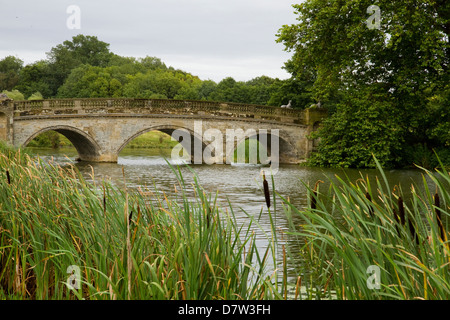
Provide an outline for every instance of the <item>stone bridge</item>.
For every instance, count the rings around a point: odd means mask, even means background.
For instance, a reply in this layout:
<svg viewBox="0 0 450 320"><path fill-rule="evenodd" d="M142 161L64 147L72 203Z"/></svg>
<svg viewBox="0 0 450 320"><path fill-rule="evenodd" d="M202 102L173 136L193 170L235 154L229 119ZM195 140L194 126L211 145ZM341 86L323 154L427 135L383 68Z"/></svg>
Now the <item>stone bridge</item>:
<svg viewBox="0 0 450 320"><path fill-rule="evenodd" d="M212 152L213 163L229 163L229 156L240 142L252 138L271 140L271 136L276 135L279 142L279 163L298 163L307 158L314 147L315 142L306 137L315 129L326 114L324 110L317 108L303 110L287 109L276 107L245 104L203 101L151 99L101 98L96 99L60 99L25 101L0 100L0 139L13 146L25 146L38 135L49 130L53 130L62 134L70 140L78 152L80 160L98 162L116 162L121 151L131 140L148 131L158 130L171 135L176 131L189 133L190 140L185 138L178 140L194 159L194 146L201 146L203 152L208 148L208 142L202 134L213 131L227 137L240 130L246 132L245 136L236 135L231 146L226 144L225 139L217 140L216 143L223 143L222 152ZM271 145L269 141L266 148L270 157Z"/></svg>

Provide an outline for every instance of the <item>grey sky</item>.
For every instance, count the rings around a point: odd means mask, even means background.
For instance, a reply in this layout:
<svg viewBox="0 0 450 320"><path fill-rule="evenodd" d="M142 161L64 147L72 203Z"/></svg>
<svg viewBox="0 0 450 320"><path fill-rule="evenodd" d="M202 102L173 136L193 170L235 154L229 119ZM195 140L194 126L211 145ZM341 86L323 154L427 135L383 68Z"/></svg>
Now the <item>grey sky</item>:
<svg viewBox="0 0 450 320"><path fill-rule="evenodd" d="M151 56L160 58L166 65L175 67L199 76L202 80L211 79L218 82L225 77L230 76L237 80L247 80L263 75L283 79L290 76L282 69L283 64L290 57L290 53L285 52L283 45L275 43L277 31L285 24L291 24L296 22L292 4L300 2L295 0L110 0L46 0L32 1L20 0L8 1L2 0L0 6L0 59L8 55L15 55L27 63L46 58L46 52L56 45L70 39L77 34L92 35L110 44L110 50L118 55L138 57ZM65 23L70 16L66 11L71 4L80 7L81 28L70 30Z"/></svg>

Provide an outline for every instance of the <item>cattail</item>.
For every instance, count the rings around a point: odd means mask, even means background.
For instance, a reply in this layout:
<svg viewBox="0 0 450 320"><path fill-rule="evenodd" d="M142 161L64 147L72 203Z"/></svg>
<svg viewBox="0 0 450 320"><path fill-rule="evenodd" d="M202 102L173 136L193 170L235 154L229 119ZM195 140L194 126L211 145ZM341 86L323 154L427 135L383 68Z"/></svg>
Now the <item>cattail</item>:
<svg viewBox="0 0 450 320"><path fill-rule="evenodd" d="M400 222L398 216L398 215L394 206L392 206L393 214L394 214L394 218L399 225Z"/></svg>
<svg viewBox="0 0 450 320"><path fill-rule="evenodd" d="M138 212L136 221L132 239L132 246L133 246L135 241L137 229L137 225L138 225L140 220L141 214L139 203L137 207Z"/></svg>
<svg viewBox="0 0 450 320"><path fill-rule="evenodd" d="M401 196L399 196L398 201L398 206L400 222L403 226L405 223L405 214L404 209L403 200Z"/></svg>
<svg viewBox="0 0 450 320"><path fill-rule="evenodd" d="M398 236L402 235L401 234L400 231L398 227L398 224L400 224L399 218L395 208L396 207L392 206L393 214L394 214L394 218L397 223L395 226Z"/></svg>
<svg viewBox="0 0 450 320"><path fill-rule="evenodd" d="M374 215L374 211L371 205L368 206L369 210L369 213L372 218ZM372 201L371 197L369 193L370 192L366 192L366 195L365 196L367 200L371 203Z"/></svg>
<svg viewBox="0 0 450 320"><path fill-rule="evenodd" d="M269 209L270 206L270 196L268 183L265 177L264 171L263 173L263 182L264 192L266 204Z"/></svg>
<svg viewBox="0 0 450 320"><path fill-rule="evenodd" d="M106 213L106 197L105 190L103 187L103 212L105 216Z"/></svg>
<svg viewBox="0 0 450 320"><path fill-rule="evenodd" d="M399 196L398 201L398 206L400 221L402 225L405 225L405 214L403 200L401 196ZM415 240L418 245L419 241L418 243L418 237L416 233L416 229L412 221L412 217L408 217L408 225L410 232L411 235Z"/></svg>
<svg viewBox="0 0 450 320"><path fill-rule="evenodd" d="M412 224L412 220L409 216L408 223L409 229L412 236L415 240L417 244L419 244L418 235L417 237L416 229L413 223Z"/></svg>
<svg viewBox="0 0 450 320"><path fill-rule="evenodd" d="M128 220L129 225L131 225L132 221L133 210L132 212L132 209L129 215Z"/></svg>
<svg viewBox="0 0 450 320"><path fill-rule="evenodd" d="M11 185L11 182L9 170L6 170L7 181L9 185L10 183Z"/></svg>
<svg viewBox="0 0 450 320"><path fill-rule="evenodd" d="M435 207L440 208L440 198L438 193L436 192L434 197L434 201L435 203L434 202Z"/></svg>
<svg viewBox="0 0 450 320"><path fill-rule="evenodd" d="M446 241L445 236L445 231L444 226L442 222L440 210L440 200L439 195L436 191L434 198L435 211L438 225L439 226L440 234L442 241Z"/></svg>
<svg viewBox="0 0 450 320"><path fill-rule="evenodd" d="M317 192L318 184L324 181L318 180L315 185L313 191L312 195L311 196L311 202L310 200L311 204L310 205L311 209L316 209L316 198L318 193Z"/></svg>
<svg viewBox="0 0 450 320"><path fill-rule="evenodd" d="M317 193L314 189L313 192L311 196L311 201L310 208L312 209L316 209L316 199Z"/></svg>
<svg viewBox="0 0 450 320"><path fill-rule="evenodd" d="M207 210L206 220L207 224L207 228L211 227L210 226L211 214L212 211L210 205Z"/></svg>

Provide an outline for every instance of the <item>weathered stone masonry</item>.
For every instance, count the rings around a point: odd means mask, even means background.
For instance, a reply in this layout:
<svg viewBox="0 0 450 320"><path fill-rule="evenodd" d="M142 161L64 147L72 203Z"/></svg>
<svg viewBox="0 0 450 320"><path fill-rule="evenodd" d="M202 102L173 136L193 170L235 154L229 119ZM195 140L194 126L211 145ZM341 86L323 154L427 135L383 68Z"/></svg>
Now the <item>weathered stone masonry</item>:
<svg viewBox="0 0 450 320"><path fill-rule="evenodd" d="M194 133L194 123L201 120L203 132L210 128L219 129L225 137L227 129L259 130L266 129L269 135L271 130L278 129L280 141L280 163L298 163L308 157L315 143L307 137L327 114L321 108L301 110L256 105L202 101L149 99L65 99L25 101L0 100L0 139L14 146L26 146L34 137L48 130L54 130L66 136L76 148L81 160L100 162L116 162L119 153L126 144L144 132L158 130L170 134L177 129L185 129L192 134L192 140L199 139ZM242 141L236 141L235 146Z"/></svg>

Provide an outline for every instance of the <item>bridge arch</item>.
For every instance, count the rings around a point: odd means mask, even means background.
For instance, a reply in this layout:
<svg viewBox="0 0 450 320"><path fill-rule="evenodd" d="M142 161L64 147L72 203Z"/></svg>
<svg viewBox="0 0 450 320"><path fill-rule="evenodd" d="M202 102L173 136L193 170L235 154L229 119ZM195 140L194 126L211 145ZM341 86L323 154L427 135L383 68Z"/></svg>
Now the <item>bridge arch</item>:
<svg viewBox="0 0 450 320"><path fill-rule="evenodd" d="M165 133L170 136L176 138L172 134L177 130L184 132L188 136L190 137L190 140L186 141L183 138L183 134L181 141L178 140L182 147L188 152L190 157L193 163L194 151L195 146L200 145L202 146L201 150L203 151L206 147L206 145L203 141L202 137L192 130L183 127L171 125L159 125L155 126L152 126L136 132L126 139L117 150L117 155L133 140L141 135L151 131L159 131Z"/></svg>
<svg viewBox="0 0 450 320"><path fill-rule="evenodd" d="M23 144L23 146L27 146L31 141L39 135L45 132L53 130L65 136L73 145L76 149L78 153L80 160L87 161L96 161L100 157L101 153L101 149L97 142L87 133L77 128L70 126L51 126L40 130L31 135Z"/></svg>
<svg viewBox="0 0 450 320"><path fill-rule="evenodd" d="M255 139L262 144L259 146L263 148L267 151L267 156L269 160L274 161L278 160L279 163L286 163L292 162L292 158L296 158L296 148L290 141L289 137L285 136L280 130L277 135L275 132L273 134L271 130L263 131L259 130L253 134L249 134L235 141L234 145L233 150L227 150L227 159L234 159L234 155L239 145L250 139ZM272 156L273 151L276 151L278 159L274 159ZM271 143L278 143L278 146L275 146Z"/></svg>

